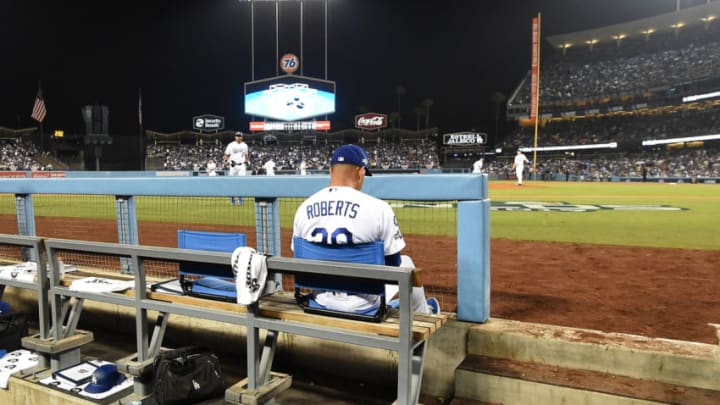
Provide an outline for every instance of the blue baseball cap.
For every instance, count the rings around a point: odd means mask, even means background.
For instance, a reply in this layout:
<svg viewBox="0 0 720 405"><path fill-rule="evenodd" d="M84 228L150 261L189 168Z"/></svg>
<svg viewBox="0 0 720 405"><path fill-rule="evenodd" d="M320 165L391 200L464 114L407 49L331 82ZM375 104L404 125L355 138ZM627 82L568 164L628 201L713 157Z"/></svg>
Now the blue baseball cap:
<svg viewBox="0 0 720 405"><path fill-rule="evenodd" d="M331 161L331 166L338 164L349 164L365 168L366 176L372 176L369 167L369 158L365 151L359 146L351 144L339 146L334 152Z"/></svg>
<svg viewBox="0 0 720 405"><path fill-rule="evenodd" d="M0 315L5 315L10 313L11 309L10 304L6 302L2 301L0 301Z"/></svg>
<svg viewBox="0 0 720 405"><path fill-rule="evenodd" d="M93 393L102 393L107 391L124 381L125 377L122 373L118 372L116 364L107 364L97 368L92 374L91 381L84 389L86 392Z"/></svg>

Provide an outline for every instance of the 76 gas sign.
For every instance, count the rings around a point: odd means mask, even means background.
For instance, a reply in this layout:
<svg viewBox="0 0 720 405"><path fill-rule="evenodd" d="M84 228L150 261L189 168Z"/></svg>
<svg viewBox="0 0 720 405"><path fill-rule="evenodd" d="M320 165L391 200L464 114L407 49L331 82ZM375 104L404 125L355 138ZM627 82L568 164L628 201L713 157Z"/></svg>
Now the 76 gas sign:
<svg viewBox="0 0 720 405"><path fill-rule="evenodd" d="M286 53L281 57L280 62L280 67L282 71L288 74L291 74L297 71L299 67L299 58L295 55L291 53Z"/></svg>

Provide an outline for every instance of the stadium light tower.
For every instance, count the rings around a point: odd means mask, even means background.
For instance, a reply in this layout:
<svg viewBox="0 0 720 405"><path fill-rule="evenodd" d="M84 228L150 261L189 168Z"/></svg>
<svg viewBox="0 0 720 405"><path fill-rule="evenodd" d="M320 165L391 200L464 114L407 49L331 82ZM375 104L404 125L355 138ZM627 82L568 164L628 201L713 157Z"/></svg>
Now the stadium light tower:
<svg viewBox="0 0 720 405"><path fill-rule="evenodd" d="M255 2L275 2L275 53L277 58L279 58L279 2L298 2L300 6L300 34L300 61L303 61L304 33L304 2L309 0L237 0L241 3L251 3L251 80L255 80ZM319 0L323 2L324 24L324 64L325 78L327 81L328 73L327 50L328 46L327 42L328 18L328 0ZM276 76L278 75L279 60L276 58ZM301 65L301 76L302 74L302 63Z"/></svg>

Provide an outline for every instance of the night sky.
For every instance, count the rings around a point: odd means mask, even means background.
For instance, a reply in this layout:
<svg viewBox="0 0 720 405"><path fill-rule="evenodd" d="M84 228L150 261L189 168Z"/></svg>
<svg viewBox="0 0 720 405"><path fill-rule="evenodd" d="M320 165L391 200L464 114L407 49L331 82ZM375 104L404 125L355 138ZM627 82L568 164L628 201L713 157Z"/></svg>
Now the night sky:
<svg viewBox="0 0 720 405"><path fill-rule="evenodd" d="M81 133L84 127L80 113L81 105L106 104L110 111L110 131L111 135L138 135L138 91L142 89L144 129L166 132L192 129L192 116L208 113L226 117L226 128L248 131L248 119L243 112L243 83L251 80L250 3L233 0L185 0L69 1L5 0L0 3L0 39L1 67L0 126L19 129L37 125L29 116L40 79L48 111L44 126L45 132L61 128L67 133ZM400 99L403 128L416 129L416 116L412 109L428 98L435 102L430 109L430 126L438 126L440 133L468 130L493 131L494 108L490 98L494 91L509 95L529 68L530 52L530 25L532 17L542 12L542 36L587 29L673 11L677 0L584 0L492 1L330 0L328 22L328 79L337 82L337 112L329 117L335 130L352 126L352 119L360 110L387 113L398 110L397 85L404 87L408 93ZM303 75L321 78L325 76L322 1L305 1ZM255 80L275 76L275 50L274 3L256 2ZM299 3L285 0L280 3L279 52L300 54ZM698 0L683 0L682 5L697 4Z"/></svg>

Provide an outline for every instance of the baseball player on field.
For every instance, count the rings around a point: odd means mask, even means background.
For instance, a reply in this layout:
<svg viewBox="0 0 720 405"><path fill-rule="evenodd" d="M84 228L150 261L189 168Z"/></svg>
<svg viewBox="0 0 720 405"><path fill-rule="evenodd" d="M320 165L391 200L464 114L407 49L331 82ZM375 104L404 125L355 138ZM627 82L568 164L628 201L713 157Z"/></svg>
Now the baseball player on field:
<svg viewBox="0 0 720 405"><path fill-rule="evenodd" d="M263 167L267 176L274 176L275 174L276 163L273 161L271 157L263 166Z"/></svg>
<svg viewBox="0 0 720 405"><path fill-rule="evenodd" d="M523 178L524 164L529 162L526 156L519 150L516 153L512 167L515 171L517 179L517 185L522 187L523 182Z"/></svg>
<svg viewBox="0 0 720 405"><path fill-rule="evenodd" d="M484 160L485 159L481 158L479 159L473 163L473 166L472 173L482 173L482 169Z"/></svg>
<svg viewBox="0 0 720 405"><path fill-rule="evenodd" d="M215 161L211 159L207 161L206 170L208 176L217 176L217 167Z"/></svg>
<svg viewBox="0 0 720 405"><path fill-rule="evenodd" d="M414 267L409 257L401 256L400 252L406 245L393 210L388 203L361 192L365 176L371 176L368 166L369 158L361 147L354 145L342 145L334 151L330 166L330 184L304 201L296 212L293 225L293 236L299 236L308 241L330 245L341 244L359 244L380 241L384 242L385 265L396 266L405 265ZM345 311L363 310L378 304L379 298L373 295L355 295L342 293L324 292L316 296L316 301L330 309ZM435 298L425 299L424 287L413 287L412 302L414 312L433 313L439 312L439 305Z"/></svg>
<svg viewBox="0 0 720 405"><path fill-rule="evenodd" d="M228 174L230 176L247 176L247 171L246 166L249 159L249 149L247 144L243 140L243 134L240 130L235 133L235 140L228 144L225 150L224 159L230 166ZM242 205L242 198L238 196L238 203ZM232 204L235 204L235 197L231 197Z"/></svg>

